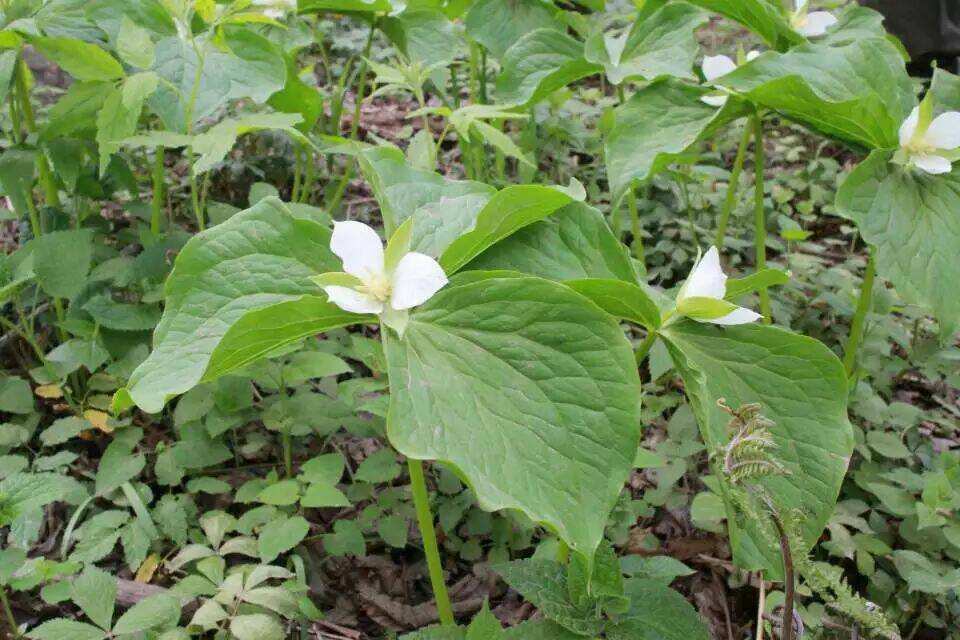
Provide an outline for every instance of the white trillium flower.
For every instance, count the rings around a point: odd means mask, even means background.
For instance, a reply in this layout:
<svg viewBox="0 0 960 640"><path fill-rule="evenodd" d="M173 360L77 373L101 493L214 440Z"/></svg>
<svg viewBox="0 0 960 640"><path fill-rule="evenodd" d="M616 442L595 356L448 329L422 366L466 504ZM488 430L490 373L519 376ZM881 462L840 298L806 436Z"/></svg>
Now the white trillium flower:
<svg viewBox="0 0 960 640"><path fill-rule="evenodd" d="M678 312L697 321L721 325L735 325L749 323L761 319L761 315L747 308L739 307L725 301L727 276L722 270L716 247L711 247L697 262L682 286L676 300ZM718 301L717 308L727 304L731 310L718 317L709 317L713 313L704 310L705 305L699 303L711 301Z"/></svg>
<svg viewBox="0 0 960 640"><path fill-rule="evenodd" d="M960 148L960 112L956 111L945 112L927 122L926 126L921 126L921 107L914 108L899 129L899 141L902 154L905 158L906 164L914 166L930 174L942 174L950 172L952 168L951 158L956 156L950 152Z"/></svg>
<svg viewBox="0 0 960 640"><path fill-rule="evenodd" d="M718 55L714 56L705 56L702 65L702 70L705 80L709 83L734 71L738 65L733 59L725 55ZM701 101L709 105L717 107L721 107L726 103L728 96L722 92L709 94L701 97ZM746 54L745 59L748 62L757 58L760 54L758 51L752 50Z"/></svg>
<svg viewBox="0 0 960 640"><path fill-rule="evenodd" d="M387 265L383 243L374 229L367 225L356 221L335 222L330 245L332 252L341 258L345 275L341 280L342 284L327 284L328 280L324 280L322 287L330 301L348 312L378 314L387 318L424 303L447 284L448 280L441 266L430 256L416 252L407 252L393 265Z"/></svg>
<svg viewBox="0 0 960 640"><path fill-rule="evenodd" d="M837 23L837 18L827 11L818 11L808 12L807 8L808 0L795 0L795 10L791 17L791 25L795 31L806 37L817 37L825 34L828 28Z"/></svg>

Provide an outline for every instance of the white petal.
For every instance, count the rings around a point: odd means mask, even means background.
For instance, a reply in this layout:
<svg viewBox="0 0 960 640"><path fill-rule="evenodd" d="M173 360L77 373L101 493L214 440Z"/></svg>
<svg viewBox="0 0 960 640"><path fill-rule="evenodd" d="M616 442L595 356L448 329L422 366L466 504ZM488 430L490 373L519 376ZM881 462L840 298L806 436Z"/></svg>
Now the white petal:
<svg viewBox="0 0 960 640"><path fill-rule="evenodd" d="M702 70L705 78L708 82L712 82L713 80L729 73L736 69L736 64L730 57L723 55L707 56L703 59Z"/></svg>
<svg viewBox="0 0 960 640"><path fill-rule="evenodd" d="M331 249L343 262L343 271L365 281L382 274L384 270L384 254L383 243L374 229L367 225L356 221L334 222L334 229L331 240Z"/></svg>
<svg viewBox="0 0 960 640"><path fill-rule="evenodd" d="M936 117L931 123L925 135L925 140L937 148L948 150L960 147L960 112L956 111L950 111L942 114Z"/></svg>
<svg viewBox="0 0 960 640"><path fill-rule="evenodd" d="M802 10L808 4L808 0L795 0L794 5L795 7L795 11L798 12Z"/></svg>
<svg viewBox="0 0 960 640"><path fill-rule="evenodd" d="M727 102L728 96L726 95L713 94L709 94L701 97L701 101L711 106L718 107L722 107Z"/></svg>
<svg viewBox="0 0 960 640"><path fill-rule="evenodd" d="M410 252L403 256L397 266L392 276L392 294L390 303L392 308L398 310L408 309L421 304L428 300L448 282L447 278L441 266L432 257L416 252Z"/></svg>
<svg viewBox="0 0 960 640"><path fill-rule="evenodd" d="M899 142L901 147L907 146L913 137L919 121L919 106L916 106L911 112L901 125L899 129Z"/></svg>
<svg viewBox="0 0 960 640"><path fill-rule="evenodd" d="M683 286L680 297L684 298L695 297L706 297L716 299L722 299L725 294L727 277L721 269L717 248L712 246L694 267Z"/></svg>
<svg viewBox="0 0 960 640"><path fill-rule="evenodd" d="M828 28L838 21L831 13L824 11L816 11L808 14L802 25L798 30L802 35L809 37L815 37L825 34Z"/></svg>
<svg viewBox="0 0 960 640"><path fill-rule="evenodd" d="M761 54L760 52L755 50L751 50L746 54L745 58L747 62L752 61L759 57Z"/></svg>
<svg viewBox="0 0 960 640"><path fill-rule="evenodd" d="M950 160L942 156L929 154L911 156L911 160L914 165L920 169L930 174L939 174L950 173L952 166Z"/></svg>
<svg viewBox="0 0 960 640"><path fill-rule="evenodd" d="M366 314L367 313L378 314L382 312L384 307L383 303L367 295L348 287L333 285L322 288L328 296L328 300L347 312Z"/></svg>
<svg viewBox="0 0 960 640"><path fill-rule="evenodd" d="M721 325L735 325L753 322L762 318L762 315L744 307L738 307L737 309L719 318L703 321L709 323Z"/></svg>

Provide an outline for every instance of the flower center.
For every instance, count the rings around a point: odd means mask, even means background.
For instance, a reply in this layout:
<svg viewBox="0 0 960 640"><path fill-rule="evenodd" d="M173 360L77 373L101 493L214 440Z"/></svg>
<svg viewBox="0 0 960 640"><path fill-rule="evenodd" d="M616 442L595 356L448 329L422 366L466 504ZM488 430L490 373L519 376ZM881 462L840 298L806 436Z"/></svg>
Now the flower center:
<svg viewBox="0 0 960 640"><path fill-rule="evenodd" d="M356 290L366 294L381 302L385 302L390 299L391 289L391 280L384 274L375 274L366 279L363 284L357 287Z"/></svg>
<svg viewBox="0 0 960 640"><path fill-rule="evenodd" d="M933 153L937 150L937 147L926 140L924 136L915 136L905 145L905 150L912 155L925 155Z"/></svg>

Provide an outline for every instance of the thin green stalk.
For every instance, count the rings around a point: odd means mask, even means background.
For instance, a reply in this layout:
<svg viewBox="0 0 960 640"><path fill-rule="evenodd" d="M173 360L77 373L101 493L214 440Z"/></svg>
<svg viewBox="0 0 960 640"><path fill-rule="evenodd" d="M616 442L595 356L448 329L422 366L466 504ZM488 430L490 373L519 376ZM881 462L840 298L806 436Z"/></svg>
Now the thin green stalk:
<svg viewBox="0 0 960 640"><path fill-rule="evenodd" d="M868 255L868 259L863 279L856 309L852 322L849 335L844 350L843 363L848 377L853 375L860 345L863 337L866 317L870 309L876 271L875 257L871 248Z"/></svg>
<svg viewBox="0 0 960 640"><path fill-rule="evenodd" d="M151 224L151 231L155 237L160 234L160 224L163 210L164 194L164 151L162 147L157 147L155 151L155 156L152 174L152 186L153 190L152 201Z"/></svg>
<svg viewBox="0 0 960 640"><path fill-rule="evenodd" d="M557 538L558 545L557 554L557 561L561 564L567 564L569 560L570 551L569 547L563 539Z"/></svg>
<svg viewBox="0 0 960 640"><path fill-rule="evenodd" d="M191 145L187 150L189 169L189 181L191 196L191 204L198 227L199 231L205 231L205 217L201 208L199 192L194 164L194 151Z"/></svg>
<svg viewBox="0 0 960 640"><path fill-rule="evenodd" d="M290 202L299 202L299 195L303 174L303 153L299 144L296 144L294 148L295 157L294 176L293 184L291 190Z"/></svg>
<svg viewBox="0 0 960 640"><path fill-rule="evenodd" d="M755 198L754 203L755 231L754 238L756 271L766 269L766 230L764 200L764 173L765 165L763 141L763 128L761 114L756 114L752 119L755 148ZM772 320L769 293L765 287L759 289L760 307L763 318L763 322L769 324Z"/></svg>
<svg viewBox="0 0 960 640"><path fill-rule="evenodd" d="M285 477L289 478L292 477L292 440L289 430L283 430L281 434L282 440L283 456L283 460L285 472Z"/></svg>
<svg viewBox="0 0 960 640"><path fill-rule="evenodd" d="M635 360L638 367L643 363L652 348L657 336L656 331L649 331L646 337L637 348L635 354Z"/></svg>
<svg viewBox="0 0 960 640"><path fill-rule="evenodd" d="M27 78L25 68L25 63L22 59L18 59L15 72L15 82L23 123L30 134L36 133L36 124L27 84ZM47 206L59 208L61 203L55 180L45 155L41 152L37 154L36 162L38 170L40 184L44 192L45 202Z"/></svg>
<svg viewBox="0 0 960 640"><path fill-rule="evenodd" d="M365 97L368 67L368 61L377 24L376 17L372 21L366 42L362 61L357 73L354 95L355 99L353 117L349 139L356 140L359 130L362 103ZM334 215L339 207L347 186L353 176L356 163L351 161L340 180L327 208L329 214Z"/></svg>
<svg viewBox="0 0 960 640"><path fill-rule="evenodd" d="M22 637L20 633L7 596L6 587L0 586L0 602L2 602L3 609L12 633L11 637L16 638Z"/></svg>
<svg viewBox="0 0 960 640"><path fill-rule="evenodd" d="M444 580L443 572L434 527L434 518L431 512L422 462L408 457L408 467L418 524L420 530L427 562L431 584L435 599L440 621L444 625L455 625L452 607Z"/></svg>
<svg viewBox="0 0 960 640"><path fill-rule="evenodd" d="M313 190L316 178L316 170L315 159L312 151L308 147L305 151L305 164L306 166L305 175L299 196L298 202L307 203Z"/></svg>
<svg viewBox="0 0 960 640"><path fill-rule="evenodd" d="M739 184L744 164L747 147L752 134L751 126L744 126L734 162L724 203L719 219L715 241L718 250L722 250L724 244L729 217L736 203Z"/></svg>
<svg viewBox="0 0 960 640"><path fill-rule="evenodd" d="M631 250L635 258L641 262L645 262L645 253L643 244L642 229L640 222L636 194L632 184L627 193L627 201L630 218L632 235Z"/></svg>

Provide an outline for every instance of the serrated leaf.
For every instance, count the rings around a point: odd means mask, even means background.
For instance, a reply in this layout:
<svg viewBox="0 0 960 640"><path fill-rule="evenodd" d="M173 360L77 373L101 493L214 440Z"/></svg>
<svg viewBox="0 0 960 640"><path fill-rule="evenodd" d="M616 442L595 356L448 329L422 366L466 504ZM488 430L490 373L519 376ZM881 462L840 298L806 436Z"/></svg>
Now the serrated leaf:
<svg viewBox="0 0 960 640"><path fill-rule="evenodd" d="M62 618L56 618L42 624L27 632L26 636L34 640L100 640L106 637L106 633L98 628L88 624Z"/></svg>
<svg viewBox="0 0 960 640"><path fill-rule="evenodd" d="M175 624L179 620L181 607L176 597L166 594L157 594L140 601L122 615L113 628L113 634L117 635L137 633L165 625Z"/></svg>
<svg viewBox="0 0 960 640"><path fill-rule="evenodd" d="M94 44L77 39L65 37L45 37L35 36L30 38L31 44L43 55L57 64L78 81L105 81L118 79L124 76L123 68L116 60L105 51Z"/></svg>
<svg viewBox="0 0 960 640"><path fill-rule="evenodd" d="M81 608L88 618L103 629L107 630L111 629L117 588L116 578L95 567L89 566L71 583L71 600Z"/></svg>
<svg viewBox="0 0 960 640"><path fill-rule="evenodd" d="M603 627L603 621L590 605L577 605L570 601L567 586L566 567L554 561L529 559L494 566L494 570L514 589L534 605L549 619L578 634L590 636L597 635Z"/></svg>
<svg viewBox="0 0 960 640"><path fill-rule="evenodd" d="M343 507L350 506L350 502L342 492L335 487L329 484L319 483L313 483L308 486L300 499L300 504L306 508Z"/></svg>
<svg viewBox="0 0 960 640"><path fill-rule="evenodd" d="M505 52L496 84L498 101L506 104L529 105L540 101L555 91L577 80L601 72L602 66L584 59L584 44L559 30L548 28L541 28L529 32L512 44Z"/></svg>
<svg viewBox="0 0 960 640"><path fill-rule="evenodd" d="M237 640L282 640L285 636L284 628L275 617L264 614L249 614L232 617L230 624L230 631Z"/></svg>
<svg viewBox="0 0 960 640"><path fill-rule="evenodd" d="M392 389L387 433L395 447L410 458L448 460L468 478L483 509L519 508L536 521L549 523L575 549L591 557L602 536L603 524L629 471L637 444L640 389L631 348L614 320L569 288L538 278L469 272L457 277L426 304L413 312L403 341L390 337L385 341Z"/></svg>
<svg viewBox="0 0 960 640"><path fill-rule="evenodd" d="M682 595L656 580L632 579L626 583L626 593L631 603L630 610L618 621L610 626L607 633L610 640L709 640L710 636L706 627L693 607Z"/></svg>
<svg viewBox="0 0 960 640"><path fill-rule="evenodd" d="M155 63L155 47L148 30L135 23L127 16L123 16L116 42L117 52L122 59L129 65L143 69L149 69Z"/></svg>
<svg viewBox="0 0 960 640"><path fill-rule="evenodd" d="M270 485L261 491L257 497L258 501L268 504L277 505L290 505L296 503L299 497L299 483L295 480L284 480Z"/></svg>
<svg viewBox="0 0 960 640"><path fill-rule="evenodd" d="M70 298L78 295L86 283L86 278L90 268L92 256L92 234L87 230L68 230L48 233L32 241L34 260L34 270L38 282L45 292L52 296Z"/></svg>
<svg viewBox="0 0 960 640"><path fill-rule="evenodd" d="M305 519L299 516L284 517L271 521L261 529L258 540L260 559L266 563L273 561L282 553L289 551L302 541L309 531L310 525Z"/></svg>

